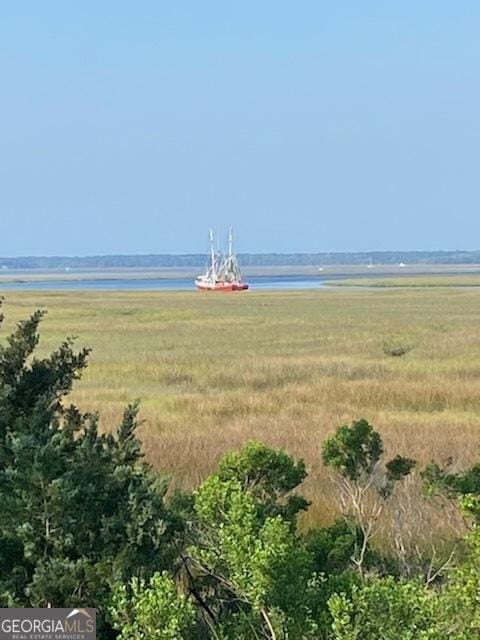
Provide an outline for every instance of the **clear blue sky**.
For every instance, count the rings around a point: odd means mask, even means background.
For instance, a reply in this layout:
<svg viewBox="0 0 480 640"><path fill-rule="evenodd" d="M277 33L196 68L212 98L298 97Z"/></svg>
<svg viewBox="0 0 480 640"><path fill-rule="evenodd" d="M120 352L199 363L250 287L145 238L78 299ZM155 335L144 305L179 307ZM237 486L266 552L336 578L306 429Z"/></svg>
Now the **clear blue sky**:
<svg viewBox="0 0 480 640"><path fill-rule="evenodd" d="M225 229L232 223L240 252L480 248L480 3L476 0L332 1L226 0L34 1L3 3L0 18L0 255L83 255L105 253L181 253L205 251L209 225Z"/></svg>

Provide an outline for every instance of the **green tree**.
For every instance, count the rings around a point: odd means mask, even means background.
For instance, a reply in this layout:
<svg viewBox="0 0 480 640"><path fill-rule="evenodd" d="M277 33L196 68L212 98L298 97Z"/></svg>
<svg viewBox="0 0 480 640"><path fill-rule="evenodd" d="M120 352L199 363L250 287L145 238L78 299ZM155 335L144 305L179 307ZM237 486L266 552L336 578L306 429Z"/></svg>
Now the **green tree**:
<svg viewBox="0 0 480 640"><path fill-rule="evenodd" d="M448 472L448 466L443 468L438 464L433 462L424 469L421 474L424 485L424 492L427 496L432 497L437 496L444 500L445 502L455 506L461 513L465 519L465 523L469 529L469 521L480 526L480 463L474 465L469 469L458 473Z"/></svg>
<svg viewBox="0 0 480 640"><path fill-rule="evenodd" d="M143 461L139 443L135 436L137 409L135 405L128 407L116 434L99 433L97 415L81 414L76 407L64 404L64 398L87 365L88 350L74 351L71 339L66 341L48 357L39 358L34 355L39 338L38 329L43 313L37 312L20 324L0 349L0 598L2 606L96 606L99 610L101 637L107 638L111 633L105 617L105 605L115 580L126 580L140 572L150 573L171 564L175 524L164 504L165 483L157 479Z"/></svg>
<svg viewBox="0 0 480 640"><path fill-rule="evenodd" d="M464 562L451 573L450 578L444 590L441 602L442 606L441 627L444 638L453 638L457 640L469 640L480 637L480 530L476 526L474 530L467 538L468 546L468 555Z"/></svg>
<svg viewBox="0 0 480 640"><path fill-rule="evenodd" d="M259 637L278 638L306 637L318 629L308 610L308 591L312 586L312 559L295 531L295 515L302 502L289 500L287 495L305 476L303 463L296 463L283 452L275 452L259 444L249 444L240 452L228 455L219 465L219 472L206 480L195 495L194 509L195 515L190 534L192 543L184 557L185 567L190 580L190 589L203 613L205 626L213 626L227 637L237 640Z"/></svg>
<svg viewBox="0 0 480 640"><path fill-rule="evenodd" d="M422 584L412 581L396 581L391 577L374 579L362 586L354 586L350 594L338 593L330 598L329 605L333 618L332 628L333 632L332 640L445 640L446 636L442 635L438 627L439 609L439 601L435 592L427 590Z"/></svg>
<svg viewBox="0 0 480 640"><path fill-rule="evenodd" d="M133 578L128 586L118 585L114 590L110 611L115 628L119 630L119 640L138 640L142 638L150 640L187 640L193 636L195 612L192 604L184 595L179 595L174 582L166 572L156 573L148 580Z"/></svg>
<svg viewBox="0 0 480 640"><path fill-rule="evenodd" d="M305 480L307 473L303 459L296 461L284 451L276 451L258 442L253 441L246 444L241 451L228 453L220 460L217 476L221 481L236 480L254 499L263 517L277 515L287 519L294 519L299 512L308 508L309 504L302 496L291 493Z"/></svg>
<svg viewBox="0 0 480 640"><path fill-rule="evenodd" d="M370 542L376 533L378 523L387 502L392 498L397 483L410 474L415 464L414 460L398 455L387 462L383 461L384 448L381 437L366 420L353 421L352 426L344 425L338 427L335 433L324 441L322 449L323 463L338 474L338 483L340 490L341 505L346 521L350 523L356 544L352 559L361 576L363 576ZM358 528L362 534L358 540Z"/></svg>

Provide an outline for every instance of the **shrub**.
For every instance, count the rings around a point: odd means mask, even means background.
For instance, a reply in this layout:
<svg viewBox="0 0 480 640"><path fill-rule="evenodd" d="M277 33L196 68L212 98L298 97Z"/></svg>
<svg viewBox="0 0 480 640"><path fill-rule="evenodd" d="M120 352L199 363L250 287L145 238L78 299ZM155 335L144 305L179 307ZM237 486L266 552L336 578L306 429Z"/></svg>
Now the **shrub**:
<svg viewBox="0 0 480 640"><path fill-rule="evenodd" d="M397 341L387 341L383 343L383 353L388 356L395 357L401 357L405 355L410 352L413 348L411 345Z"/></svg>
<svg viewBox="0 0 480 640"><path fill-rule="evenodd" d="M312 574L311 556L307 551L296 533L294 516L300 502L288 500L286 493L298 485L305 475L303 462L296 463L283 452L277 452L255 443L250 443L240 452L227 455L220 463L218 472L204 482L196 493L194 508L196 517L189 532L192 542L183 559L190 582L190 588L204 612L208 623L223 630L228 638L251 638L255 632L261 637L309 637L309 633L317 630L307 607L307 592Z"/></svg>
<svg viewBox="0 0 480 640"><path fill-rule="evenodd" d="M119 640L138 640L143 637L152 640L187 640L192 637L194 625L194 608L190 601L183 595L179 595L174 582L166 572L156 573L148 580L133 578L128 587L120 585L114 590L110 611L115 628L119 630Z"/></svg>
<svg viewBox="0 0 480 640"><path fill-rule="evenodd" d="M393 496L396 485L411 472L415 464L414 460L399 455L384 464L383 459L383 443L381 437L366 420L353 421L352 426L344 425L338 427L335 433L324 441L322 451L323 463L337 473L342 511L346 521L351 527L355 548L351 559L363 577L371 539L375 535L380 517L388 500ZM360 528L361 537L357 535Z"/></svg>
<svg viewBox="0 0 480 640"><path fill-rule="evenodd" d="M444 638L455 638L455 640L469 640L480 637L480 529L476 528L468 537L469 552L465 562L454 570L446 587L441 601L442 609L441 623L440 627Z"/></svg>
<svg viewBox="0 0 480 640"><path fill-rule="evenodd" d="M332 628L333 632L332 640L444 640L445 638L438 629L439 601L435 593L428 590L421 584L413 581L397 582L391 577L375 579L361 587L354 587L349 595L338 593L331 597L329 605L333 620Z"/></svg>

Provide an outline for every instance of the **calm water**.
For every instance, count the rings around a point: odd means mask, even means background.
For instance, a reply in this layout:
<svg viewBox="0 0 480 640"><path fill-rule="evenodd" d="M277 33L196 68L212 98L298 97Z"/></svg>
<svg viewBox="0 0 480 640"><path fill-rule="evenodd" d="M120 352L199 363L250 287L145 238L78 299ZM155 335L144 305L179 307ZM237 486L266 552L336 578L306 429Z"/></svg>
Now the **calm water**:
<svg viewBox="0 0 480 640"><path fill-rule="evenodd" d="M98 278L94 280L82 279L69 281L53 280L21 281L4 283L0 283L0 291L9 290L42 290L65 291L88 290L156 290L179 291L194 290L193 278L119 279ZM251 277L247 279L252 290L281 290L304 289L316 289L325 286L321 278L314 276L263 276Z"/></svg>

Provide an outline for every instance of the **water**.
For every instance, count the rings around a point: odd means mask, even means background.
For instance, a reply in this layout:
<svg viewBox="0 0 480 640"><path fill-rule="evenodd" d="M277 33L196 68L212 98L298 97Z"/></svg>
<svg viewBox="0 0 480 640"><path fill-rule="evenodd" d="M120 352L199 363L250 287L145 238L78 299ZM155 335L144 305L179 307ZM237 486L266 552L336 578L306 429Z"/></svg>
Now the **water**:
<svg viewBox="0 0 480 640"><path fill-rule="evenodd" d="M113 291L140 290L190 291L195 289L193 278L139 278L111 279L99 277L95 279L57 280L51 279L28 281L20 281L0 283L0 291L13 290L39 290L62 291L85 291L108 290ZM274 290L317 289L326 286L319 276L276 275L278 276L254 276L247 279L252 290Z"/></svg>

